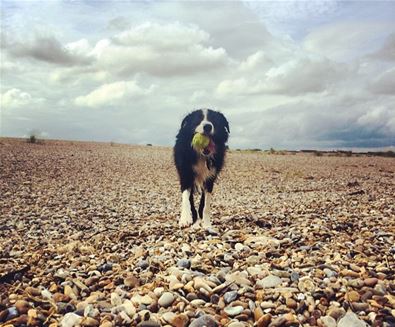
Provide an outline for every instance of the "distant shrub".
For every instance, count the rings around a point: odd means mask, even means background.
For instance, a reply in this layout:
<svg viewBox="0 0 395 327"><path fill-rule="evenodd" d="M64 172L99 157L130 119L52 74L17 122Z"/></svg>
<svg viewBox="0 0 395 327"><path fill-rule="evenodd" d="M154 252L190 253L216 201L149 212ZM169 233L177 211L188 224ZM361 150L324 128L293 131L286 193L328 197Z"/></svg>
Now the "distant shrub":
<svg viewBox="0 0 395 327"><path fill-rule="evenodd" d="M37 143L38 140L37 139L35 135L30 135L27 140L28 143Z"/></svg>
<svg viewBox="0 0 395 327"><path fill-rule="evenodd" d="M276 154L276 150L275 149L271 147L269 151L270 154Z"/></svg>
<svg viewBox="0 0 395 327"><path fill-rule="evenodd" d="M314 155L319 157L324 155L323 154L321 151L316 151L315 150Z"/></svg>
<svg viewBox="0 0 395 327"><path fill-rule="evenodd" d="M149 143L147 144L145 145L147 146L151 146L153 145Z"/></svg>

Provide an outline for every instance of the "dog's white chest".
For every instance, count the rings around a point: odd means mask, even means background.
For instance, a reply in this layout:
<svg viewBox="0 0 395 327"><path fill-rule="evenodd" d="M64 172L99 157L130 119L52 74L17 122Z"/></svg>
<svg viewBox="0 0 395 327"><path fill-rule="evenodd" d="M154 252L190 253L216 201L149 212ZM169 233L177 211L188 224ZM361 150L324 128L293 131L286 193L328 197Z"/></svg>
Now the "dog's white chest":
<svg viewBox="0 0 395 327"><path fill-rule="evenodd" d="M197 163L193 166L193 170L195 173L195 185L201 188L203 187L204 183L207 179L215 176L216 171L214 167L208 168L207 165L206 160L202 158L203 159L199 159Z"/></svg>

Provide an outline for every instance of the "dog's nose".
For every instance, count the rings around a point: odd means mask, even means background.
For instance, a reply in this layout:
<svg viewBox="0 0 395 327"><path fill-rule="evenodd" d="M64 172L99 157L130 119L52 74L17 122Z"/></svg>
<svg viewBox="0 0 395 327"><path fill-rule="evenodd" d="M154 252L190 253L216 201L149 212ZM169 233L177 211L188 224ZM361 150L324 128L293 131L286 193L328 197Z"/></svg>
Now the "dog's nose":
<svg viewBox="0 0 395 327"><path fill-rule="evenodd" d="M212 130L212 124L204 124L203 129L205 133L210 133Z"/></svg>

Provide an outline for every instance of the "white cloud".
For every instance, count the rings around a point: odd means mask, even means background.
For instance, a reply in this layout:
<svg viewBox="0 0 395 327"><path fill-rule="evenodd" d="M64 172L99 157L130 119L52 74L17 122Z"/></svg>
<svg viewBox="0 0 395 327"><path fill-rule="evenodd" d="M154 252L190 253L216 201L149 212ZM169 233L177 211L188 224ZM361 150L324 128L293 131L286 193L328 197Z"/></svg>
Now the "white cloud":
<svg viewBox="0 0 395 327"><path fill-rule="evenodd" d="M152 84L147 90L142 88L134 81L121 81L108 84L104 84L86 95L77 97L75 100L75 104L79 106L97 107L105 105L111 105L115 104L121 100L127 98L131 98L144 96L149 94L153 91L154 87Z"/></svg>
<svg viewBox="0 0 395 327"><path fill-rule="evenodd" d="M118 75L124 76L140 72L144 72L152 75L161 76L187 75L215 69L226 65L229 59L224 48L214 48L206 44L209 39L209 35L196 27L178 24L160 24L146 23L133 27L125 32L119 34L110 39L105 39L98 41L90 53L96 57L98 62L98 67L109 71Z"/></svg>
<svg viewBox="0 0 395 327"><path fill-rule="evenodd" d="M346 75L350 71L344 65L340 65L326 59L315 59L303 58L301 59L292 59L276 67L270 68L263 76L259 74L251 74L247 77L243 77L231 80L225 80L220 83L216 90L218 95L223 96L232 94L237 95L268 94L282 94L292 96L309 93L315 93L324 92ZM242 62L242 68L246 66L248 62L255 64L259 61L255 59L261 57L260 54L254 57L249 57L246 62Z"/></svg>
<svg viewBox="0 0 395 327"><path fill-rule="evenodd" d="M45 100L41 98L34 98L28 93L21 90L17 88L14 88L7 91L1 95L1 107L6 109L7 108L20 108L29 105L29 106L33 106L41 103Z"/></svg>
<svg viewBox="0 0 395 327"><path fill-rule="evenodd" d="M308 51L319 54L330 59L338 61L348 61L372 52L372 44L375 44L376 40L387 35L391 27L389 24L376 22L342 21L342 22L327 24L316 29L306 36L304 42L304 48Z"/></svg>

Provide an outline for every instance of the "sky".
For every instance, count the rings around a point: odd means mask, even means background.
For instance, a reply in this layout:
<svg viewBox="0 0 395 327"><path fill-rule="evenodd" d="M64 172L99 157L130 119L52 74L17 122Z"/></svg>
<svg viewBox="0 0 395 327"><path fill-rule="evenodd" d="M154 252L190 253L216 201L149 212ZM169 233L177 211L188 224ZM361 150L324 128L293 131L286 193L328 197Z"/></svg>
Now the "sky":
<svg viewBox="0 0 395 327"><path fill-rule="evenodd" d="M83 0L11 1L1 0L1 92L0 136L24 137L33 132L42 138L112 142L172 146L184 114L199 108L211 108L224 112L230 123L230 148L319 149L353 149L392 148L395 144L395 1L389 1L171 1L99 1Z"/></svg>

